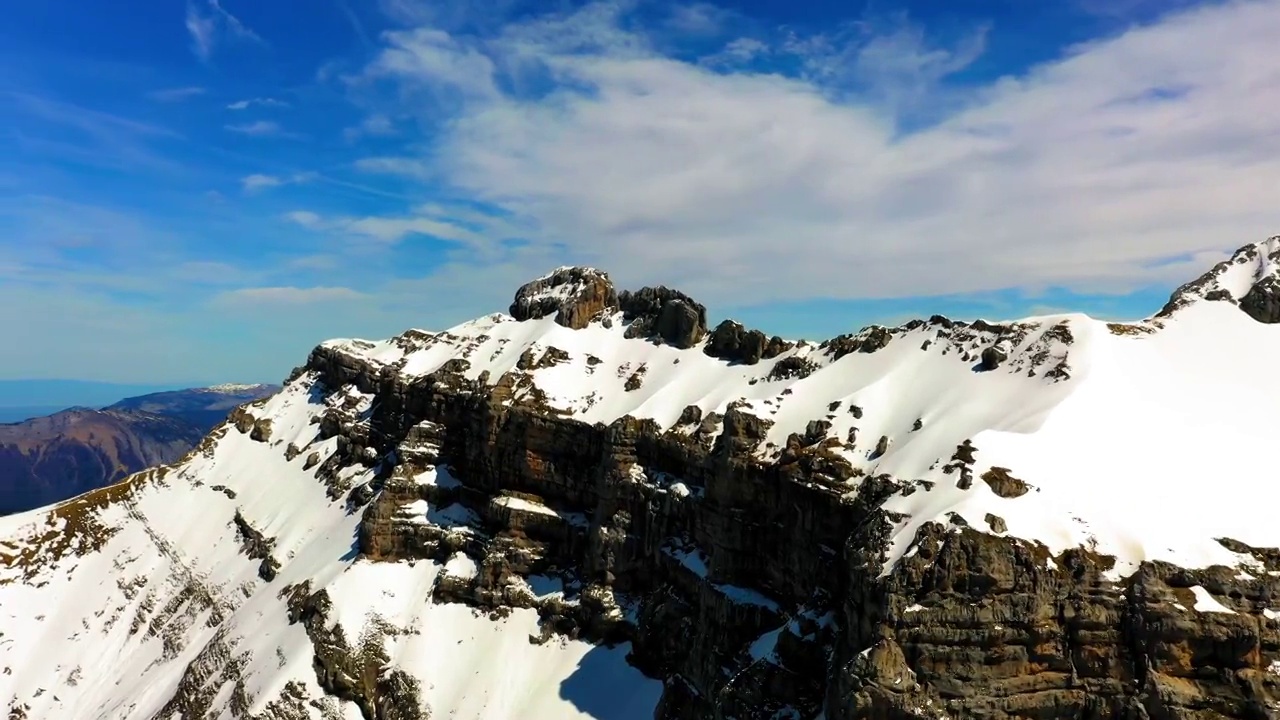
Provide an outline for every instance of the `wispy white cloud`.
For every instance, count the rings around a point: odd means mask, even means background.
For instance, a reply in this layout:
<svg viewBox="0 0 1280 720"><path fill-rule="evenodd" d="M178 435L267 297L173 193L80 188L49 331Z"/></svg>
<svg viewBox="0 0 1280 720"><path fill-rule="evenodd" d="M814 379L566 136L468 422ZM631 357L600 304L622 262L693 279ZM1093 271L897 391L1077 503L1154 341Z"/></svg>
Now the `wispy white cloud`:
<svg viewBox="0 0 1280 720"><path fill-rule="evenodd" d="M359 125L346 128L343 136L349 141L354 141L366 136L377 137L386 137L396 135L397 131L394 121L385 114L375 113L364 118Z"/></svg>
<svg viewBox="0 0 1280 720"><path fill-rule="evenodd" d="M721 50L699 59L701 63L712 67L727 66L740 66L771 53L772 49L769 44L760 39L752 37L738 37L725 44Z"/></svg>
<svg viewBox="0 0 1280 720"><path fill-rule="evenodd" d="M383 156L379 157L358 158L354 164L355 168L363 172L403 176L418 179L430 179L434 175L430 168L430 164L422 159L413 157L392 157Z"/></svg>
<svg viewBox="0 0 1280 720"><path fill-rule="evenodd" d="M241 178L242 189L246 192L252 192L263 189L282 185L283 181L278 177L270 175L260 174L252 174Z"/></svg>
<svg viewBox="0 0 1280 720"><path fill-rule="evenodd" d="M307 271L317 271L321 272L334 270L340 267L341 261L333 255L319 254L293 258L287 262L288 267L292 269Z"/></svg>
<svg viewBox="0 0 1280 720"><path fill-rule="evenodd" d="M125 169L134 172L141 169L170 173L182 173L183 167L161 150L160 145L184 136L167 126L33 94L0 90L0 108L10 120L7 140L13 147L44 158L43 166L52 161L62 161L102 168Z"/></svg>
<svg viewBox="0 0 1280 720"><path fill-rule="evenodd" d="M259 97L240 100L231 103L226 106L227 109L237 111L247 109L252 106L284 108L290 107L287 102L275 98L267 97Z"/></svg>
<svg viewBox="0 0 1280 720"><path fill-rule="evenodd" d="M252 273L247 273L241 268L226 262L206 260L189 260L172 267L167 274L169 280L185 283L198 283L203 285L218 286L235 285L252 279Z"/></svg>
<svg viewBox="0 0 1280 720"><path fill-rule="evenodd" d="M220 0L208 0L209 6L217 15L221 17L227 27L234 35L260 42L264 42L261 37L248 27L235 16L223 8Z"/></svg>
<svg viewBox="0 0 1280 720"><path fill-rule="evenodd" d="M173 138L182 137L179 133L163 125L142 121L121 115L97 110L87 107L27 93L0 91L0 96L12 100L19 111L56 124L74 128L92 135L107 135L113 132L120 132L138 136L163 137Z"/></svg>
<svg viewBox="0 0 1280 720"><path fill-rule="evenodd" d="M178 87L159 90L148 93L146 97L159 102L180 102L203 95L207 92L206 88L197 86L189 86L187 87Z"/></svg>
<svg viewBox="0 0 1280 720"><path fill-rule="evenodd" d="M422 102L417 119L433 128L435 143L419 157L365 160L362 169L407 172L426 167L451 190L503 208L522 219L530 243L563 250L565 260L602 264L625 281L679 281L719 302L811 297L887 297L1053 285L1077 289L1126 289L1169 280L1166 259L1240 244L1280 230L1280 213L1268 191L1280 178L1280 78L1259 65L1280 32L1280 1L1243 0L1180 13L1080 47L1015 77L979 86L943 88L950 76L968 67L986 45L982 26L940 45L905 22L841 44L830 36L768 47L804 61L804 72L793 76L755 70L717 71L661 55L608 7L522 22L484 39L420 29L394 34L370 71L410 88L464 83L484 90L444 117L436 103ZM505 92L504 73L531 57L550 71L556 90L528 95ZM924 127L898 124L897 105L944 103ZM1233 38L1231 43L1200 43L1205 36Z"/></svg>
<svg viewBox="0 0 1280 720"><path fill-rule="evenodd" d="M344 303L363 300L367 298L365 294L350 288L325 286L307 287L281 286L277 287L265 287L243 288L222 293L216 296L212 301L214 305L258 307L264 304L283 305L308 305L320 303Z"/></svg>
<svg viewBox="0 0 1280 720"><path fill-rule="evenodd" d="M378 6L382 13L395 22L407 25L418 25L436 22L440 19L429 4L420 0L378 0Z"/></svg>
<svg viewBox="0 0 1280 720"><path fill-rule="evenodd" d="M478 101L490 101L501 97L494 80L495 68L493 60L478 49L462 44L444 31L425 27L402 31L391 31L384 35L387 45L366 69L364 75L366 79L393 77L402 80L418 80L418 88L427 90L435 102Z"/></svg>
<svg viewBox="0 0 1280 720"><path fill-rule="evenodd" d="M710 3L700 2L675 5L671 10L665 24L670 29L680 33L694 35L716 35L722 32L734 17L734 13L722 7Z"/></svg>
<svg viewBox="0 0 1280 720"><path fill-rule="evenodd" d="M478 242L482 239L475 233L445 221L426 217L365 217L343 221L342 228L345 232L388 242L398 241L410 235L420 235L465 242Z"/></svg>
<svg viewBox="0 0 1280 720"><path fill-rule="evenodd" d="M937 104L937 89L944 79L967 68L985 52L990 25L983 23L974 25L948 45L937 44L926 36L924 28L909 21L904 14L880 23L857 23L852 26L854 38L835 36L821 45L800 50L807 71L817 82L838 87L850 87L872 96L897 112L914 110L921 103Z"/></svg>
<svg viewBox="0 0 1280 720"><path fill-rule="evenodd" d="M242 190L247 193L274 187L278 187L288 184L299 184L311 182L318 179L320 175L314 172L300 172L287 176L282 176L262 174L252 174L241 178Z"/></svg>
<svg viewBox="0 0 1280 720"><path fill-rule="evenodd" d="M370 36L358 14L353 10L346 0L333 0L337 8L342 14L352 29L353 32L362 45L367 48L372 47L373 43Z"/></svg>
<svg viewBox="0 0 1280 720"><path fill-rule="evenodd" d="M237 124L228 124L223 126L227 131L239 134L258 137L296 138L300 136L286 131L275 121L257 120L252 122Z"/></svg>
<svg viewBox="0 0 1280 720"><path fill-rule="evenodd" d="M313 212L300 210L288 212L284 215L285 219L309 229L322 229L325 223L319 215Z"/></svg>
<svg viewBox="0 0 1280 720"><path fill-rule="evenodd" d="M185 26L191 38L193 52L203 61L207 61L211 56L214 45L217 28L215 21L212 17L203 15L193 2L189 2L186 9Z"/></svg>
<svg viewBox="0 0 1280 720"><path fill-rule="evenodd" d="M476 250L487 250L495 240L501 239L493 231L507 228L498 219L465 209L452 208L437 204L424 204L415 209L413 213L399 216L325 217L310 211L294 211L284 214L286 219L307 229L331 232L346 236L368 239L387 244L395 243L412 236L423 236L461 244Z"/></svg>
<svg viewBox="0 0 1280 720"><path fill-rule="evenodd" d="M209 61L220 38L228 36L234 39L247 40L262 44L266 44L264 40L237 17L225 9L219 0L206 0L202 4L195 0L188 0L185 17L185 26L191 39L193 53L203 61Z"/></svg>

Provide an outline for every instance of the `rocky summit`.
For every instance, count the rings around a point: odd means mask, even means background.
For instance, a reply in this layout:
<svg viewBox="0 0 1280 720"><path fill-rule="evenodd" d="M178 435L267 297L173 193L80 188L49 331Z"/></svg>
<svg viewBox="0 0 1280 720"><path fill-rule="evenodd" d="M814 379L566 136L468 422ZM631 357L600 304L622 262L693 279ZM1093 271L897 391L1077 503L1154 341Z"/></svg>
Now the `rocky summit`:
<svg viewBox="0 0 1280 720"><path fill-rule="evenodd" d="M509 310L440 332L410 331L388 341L336 340L319 345L278 394L238 409L183 460L52 507L0 520L0 696L11 718L412 720L425 718L896 719L989 718L1260 719L1280 716L1280 531L1269 500L1280 388L1272 368L1280 356L1279 237L1246 248L1179 290L1156 316L1132 323L1106 323L1070 313L1001 323L930 318L815 342L789 342L727 320L709 327L704 306L668 287L618 292L605 272L564 267L519 289Z"/></svg>

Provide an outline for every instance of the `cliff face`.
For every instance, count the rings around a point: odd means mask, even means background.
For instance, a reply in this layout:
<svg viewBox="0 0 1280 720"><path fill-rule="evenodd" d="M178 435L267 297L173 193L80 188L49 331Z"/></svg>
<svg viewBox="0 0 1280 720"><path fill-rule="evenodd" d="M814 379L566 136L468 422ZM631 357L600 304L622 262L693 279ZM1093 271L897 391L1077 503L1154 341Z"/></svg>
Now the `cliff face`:
<svg viewBox="0 0 1280 720"><path fill-rule="evenodd" d="M1280 701L1280 629L1271 610L1280 595L1280 553L1249 548L1270 571L1256 576L1224 567L1188 571L1165 563L1146 563L1127 579L1108 578L1114 560L1081 548L1052 555L1044 546L995 536L967 526L925 523L916 534L913 553L881 576L893 516L880 505L905 485L889 477L869 477L849 497L850 468L817 444L798 444L782 461L762 462L753 456L762 421L736 409L726 412L721 432L689 435L630 418L595 426L549 413L535 402L508 403L513 376L487 388L446 369L408 384L335 349L319 348L305 366L327 388L353 387L372 396L372 412L362 420L336 409L321 424L352 457L396 457L399 463L364 487L333 487L367 503L360 528L359 552L376 561L431 559L476 569L437 586L436 597L496 610L510 606L537 608L550 631L602 641L632 640L634 664L665 683L659 718L813 718L825 708L827 718L1035 717L1265 718ZM471 524L422 523L413 511L425 503L471 519ZM526 581L555 581L578 596L576 602L538 595ZM414 478L443 466L449 470L430 484Z"/></svg>

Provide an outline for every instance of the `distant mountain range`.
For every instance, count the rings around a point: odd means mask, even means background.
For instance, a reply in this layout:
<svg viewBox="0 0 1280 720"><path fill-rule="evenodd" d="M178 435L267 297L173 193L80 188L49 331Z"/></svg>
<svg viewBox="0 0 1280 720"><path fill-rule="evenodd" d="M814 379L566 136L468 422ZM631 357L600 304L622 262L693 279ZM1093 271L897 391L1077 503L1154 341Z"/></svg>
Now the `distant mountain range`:
<svg viewBox="0 0 1280 720"><path fill-rule="evenodd" d="M207 388L168 390L127 398L102 408L74 407L16 423L0 424L0 514L10 514L57 502L112 483L148 467L178 460L239 405L275 393L279 388L274 385L223 385Z"/></svg>

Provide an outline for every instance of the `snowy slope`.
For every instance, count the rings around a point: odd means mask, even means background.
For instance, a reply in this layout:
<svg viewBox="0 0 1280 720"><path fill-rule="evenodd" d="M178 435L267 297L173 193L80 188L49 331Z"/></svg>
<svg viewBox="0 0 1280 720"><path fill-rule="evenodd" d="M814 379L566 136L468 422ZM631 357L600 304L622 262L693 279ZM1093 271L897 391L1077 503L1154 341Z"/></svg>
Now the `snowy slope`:
<svg viewBox="0 0 1280 720"><path fill-rule="evenodd" d="M778 457L792 434L825 433L837 453L865 472L916 482L917 491L890 498L887 508L907 515L895 529L891 563L908 552L918 525L957 514L979 529L989 512L1006 520L1005 533L1060 550L1082 544L1118 557L1117 576L1144 560L1164 559L1186 567L1249 563L1214 541L1228 536L1256 546L1280 546L1280 531L1264 498L1274 463L1280 383L1270 369L1280 354L1280 325L1259 324L1232 303L1196 296L1165 317L1119 326L1076 315L1044 316L1006 324L955 324L940 318L821 344L803 343L755 365L731 364L703 353L626 337L622 314L574 331L548 318L521 322L496 314L438 333L411 331L389 341L335 340L325 348L413 379L464 358L467 377L492 383L520 365L533 380L516 393L542 393L549 407L592 424L631 414L688 433L679 420L688 406L722 414L731 404L773 422L758 453ZM337 451L337 438L319 441L318 421L332 403L349 401L366 413L371 399L350 388L323 388L306 372L247 412L271 425L270 442L260 442L228 423L182 462L50 508L0 520L0 700L30 718L178 718L172 698L197 696L216 718L360 718L356 705L326 695L311 664L312 642L300 623L289 623L288 590L305 582L328 593L334 605L327 621L354 647L371 624L399 629L385 642L390 663L417 677L434 718L651 718L662 687L625 664L626 646L605 649L576 641L528 642L538 631L536 612L522 609L496 621L465 606L427 602L439 575L476 572L462 555L447 563L372 563L354 558L359 515L328 495L312 468ZM246 552L237 519L272 540L278 570L269 581ZM1269 273L1274 246L1265 245L1227 278L1236 297ZM1031 487L1024 495L998 494L980 477L999 467ZM967 440L973 450L967 471L957 471L953 457ZM355 483L376 470L356 465L344 471ZM423 517L450 523L448 507ZM443 474L420 482L456 482Z"/></svg>
<svg viewBox="0 0 1280 720"><path fill-rule="evenodd" d="M193 659L209 657L213 717L232 718L233 694L243 692L250 716L260 716L291 682L300 684L309 698L324 698L311 665L311 644L300 625L289 625L281 588L306 579L329 590L339 621L353 646L373 613L398 626L416 631L388 650L395 663L425 679L424 698L439 716L493 720L513 717L513 708L529 708L531 717L562 718L589 717L594 679L618 679L619 701L636 712L616 717L651 717L661 686L625 666L625 647L605 651L579 641L532 646L526 638L538 630L532 611L518 612L496 623L464 607L424 603L438 566L352 562L352 545L360 517L325 496L325 487L303 468L304 458L284 459L284 442L306 445L317 429L310 421L324 407L302 377L256 411L274 421L279 444L258 443L224 425L222 436L168 473L149 471L126 482L53 508L0 519L0 556L8 562L0 571L0 693L10 707L23 707L28 718L169 718L167 706ZM255 528L276 539L274 553L283 565L269 584L257 575L258 562L243 555L232 518L237 511ZM329 698L302 717L361 718L356 706ZM217 676L231 657L246 656L242 691ZM335 448L330 440L309 449L329 455Z"/></svg>

